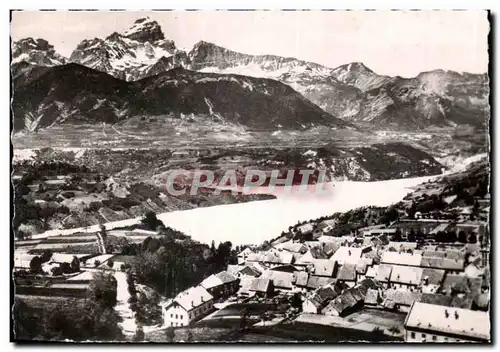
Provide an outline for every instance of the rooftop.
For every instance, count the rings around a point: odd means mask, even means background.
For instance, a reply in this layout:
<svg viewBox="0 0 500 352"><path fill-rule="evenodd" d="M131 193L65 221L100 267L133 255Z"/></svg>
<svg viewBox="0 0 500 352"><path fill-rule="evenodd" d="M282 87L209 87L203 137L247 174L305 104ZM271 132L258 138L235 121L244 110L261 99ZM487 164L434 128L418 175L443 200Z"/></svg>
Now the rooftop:
<svg viewBox="0 0 500 352"><path fill-rule="evenodd" d="M447 333L462 336L465 338L471 338L485 340L490 340L490 318L488 312L475 311L459 308L452 308L444 306L429 304L421 302L415 302L410 311L405 322L405 328L410 329L423 329L433 331L440 333Z"/></svg>
<svg viewBox="0 0 500 352"><path fill-rule="evenodd" d="M170 301L165 304L169 305L174 302L178 304L187 311L189 311L197 307L202 305L203 303L213 299L212 295L206 291L206 289L201 286L195 286L197 287L192 287L180 293L175 297L173 301Z"/></svg>
<svg viewBox="0 0 500 352"><path fill-rule="evenodd" d="M411 266L420 266L421 261L422 257L420 254L414 254L402 252L393 252L387 251L382 254L381 263L390 264L404 265Z"/></svg>
<svg viewBox="0 0 500 352"><path fill-rule="evenodd" d="M362 253L362 249L361 248L342 246L337 249L337 251L330 258L330 260L335 261L336 261L340 264L348 263L353 264L357 264L357 263L361 257Z"/></svg>

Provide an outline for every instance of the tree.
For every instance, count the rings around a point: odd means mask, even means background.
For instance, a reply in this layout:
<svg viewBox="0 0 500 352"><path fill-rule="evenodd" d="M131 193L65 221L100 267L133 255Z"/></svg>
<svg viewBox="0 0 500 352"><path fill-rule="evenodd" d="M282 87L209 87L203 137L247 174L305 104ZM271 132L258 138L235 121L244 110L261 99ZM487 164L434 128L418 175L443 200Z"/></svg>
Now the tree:
<svg viewBox="0 0 500 352"><path fill-rule="evenodd" d="M89 293L89 298L94 301L98 303L104 307L110 308L114 308L116 304L117 300L117 284L115 278L111 275L100 272L94 275L94 280L90 282Z"/></svg>
<svg viewBox="0 0 500 352"><path fill-rule="evenodd" d="M113 259L109 259L107 262L107 266L110 268L113 268L114 264L114 263Z"/></svg>
<svg viewBox="0 0 500 352"><path fill-rule="evenodd" d="M156 213L152 211L147 211L144 217L141 221L145 228L149 230L154 231L158 228L158 226L162 225L164 226L163 222L161 220L157 219Z"/></svg>
<svg viewBox="0 0 500 352"><path fill-rule="evenodd" d="M166 336L168 342L173 343L175 338L175 331L173 327L171 326L165 330Z"/></svg>
<svg viewBox="0 0 500 352"><path fill-rule="evenodd" d="M187 335L186 341L188 342L192 342L193 340L193 335L191 330L188 330Z"/></svg>
<svg viewBox="0 0 500 352"><path fill-rule="evenodd" d="M45 250L40 257L42 263L44 263L48 262L51 258L53 253L49 250Z"/></svg>
<svg viewBox="0 0 500 352"><path fill-rule="evenodd" d="M416 236L416 240L417 242L421 241L424 241L425 237L425 236L421 229L419 228L416 233L415 238Z"/></svg>
<svg viewBox="0 0 500 352"><path fill-rule="evenodd" d="M104 224L100 224L99 227L100 229L99 234L103 237L101 238L105 239L107 235L106 228Z"/></svg>
<svg viewBox="0 0 500 352"><path fill-rule="evenodd" d="M471 243L477 243L477 238L476 234L472 233L469 235L468 242Z"/></svg>
<svg viewBox="0 0 500 352"><path fill-rule="evenodd" d="M70 271L72 272L76 272L80 271L80 263L79 259L75 256L74 255L73 259L70 264Z"/></svg>
<svg viewBox="0 0 500 352"><path fill-rule="evenodd" d="M416 216L415 215L416 211L417 211L415 202L413 200L412 203L410 207L407 212L408 213L408 217L412 219Z"/></svg>
<svg viewBox="0 0 500 352"><path fill-rule="evenodd" d="M398 228L396 228L396 230L393 236L392 240L396 242L398 242L402 241L402 237L401 230Z"/></svg>
<svg viewBox="0 0 500 352"><path fill-rule="evenodd" d="M42 262L40 258L41 257L36 256L32 258L32 259L30 262L30 272L36 274L41 273L42 271Z"/></svg>
<svg viewBox="0 0 500 352"><path fill-rule="evenodd" d="M245 309L241 311L240 328L240 330L244 330L247 328L248 322L249 319L251 315L250 310L249 308L245 308Z"/></svg>
<svg viewBox="0 0 500 352"><path fill-rule="evenodd" d="M141 325L139 325L137 329L134 337L134 341L137 342L144 341L145 334L144 333L143 329Z"/></svg>
<svg viewBox="0 0 500 352"><path fill-rule="evenodd" d="M416 242L416 236L415 232L412 227L407 237L408 238L408 242Z"/></svg>
<svg viewBox="0 0 500 352"><path fill-rule="evenodd" d="M296 293L294 293L294 294L291 298L290 303L293 308L296 308L300 310L302 307L302 300L300 294Z"/></svg>
<svg viewBox="0 0 500 352"><path fill-rule="evenodd" d="M479 212L479 202L476 200L475 200L472 211L474 215L477 215Z"/></svg>
<svg viewBox="0 0 500 352"><path fill-rule="evenodd" d="M467 233L466 235L465 231L461 230L460 232L459 230L458 237L458 241L462 243L467 243Z"/></svg>
<svg viewBox="0 0 500 352"><path fill-rule="evenodd" d="M457 241L457 236L455 231L451 231L451 230L446 232L446 242L452 243Z"/></svg>

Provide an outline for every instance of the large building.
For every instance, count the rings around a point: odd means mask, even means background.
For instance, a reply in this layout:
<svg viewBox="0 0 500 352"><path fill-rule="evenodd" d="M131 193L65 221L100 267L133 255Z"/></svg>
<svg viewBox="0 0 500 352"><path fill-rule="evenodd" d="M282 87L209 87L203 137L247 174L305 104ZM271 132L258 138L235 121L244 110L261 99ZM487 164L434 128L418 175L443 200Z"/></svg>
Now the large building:
<svg viewBox="0 0 500 352"><path fill-rule="evenodd" d="M208 291L214 298L216 300L220 298L225 298L237 292L239 288L239 279L225 271L212 275L203 280L200 285Z"/></svg>
<svg viewBox="0 0 500 352"><path fill-rule="evenodd" d="M409 312L405 321L405 342L486 342L490 341L490 320L488 312L478 311L474 311L467 309L449 307L419 302L414 302Z"/></svg>
<svg viewBox="0 0 500 352"><path fill-rule="evenodd" d="M162 313L164 324L164 326L171 326L175 327L184 326L188 326L191 322L199 319L207 315L213 308L213 296L200 286L196 286L183 291L174 298L166 302L162 306Z"/></svg>

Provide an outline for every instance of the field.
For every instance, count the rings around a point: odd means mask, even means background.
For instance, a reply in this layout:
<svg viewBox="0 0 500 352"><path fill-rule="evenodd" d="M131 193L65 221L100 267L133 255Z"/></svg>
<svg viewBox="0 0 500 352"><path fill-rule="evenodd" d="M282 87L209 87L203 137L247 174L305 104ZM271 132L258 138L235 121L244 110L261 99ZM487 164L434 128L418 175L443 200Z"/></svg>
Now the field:
<svg viewBox="0 0 500 352"><path fill-rule="evenodd" d="M16 298L20 298L24 302L26 303L28 307L36 309L42 311L50 311L53 307L61 305L70 307L74 307L79 305L83 305L84 299L68 297L56 296L43 296L35 295L37 296L27 295L17 295L16 293Z"/></svg>

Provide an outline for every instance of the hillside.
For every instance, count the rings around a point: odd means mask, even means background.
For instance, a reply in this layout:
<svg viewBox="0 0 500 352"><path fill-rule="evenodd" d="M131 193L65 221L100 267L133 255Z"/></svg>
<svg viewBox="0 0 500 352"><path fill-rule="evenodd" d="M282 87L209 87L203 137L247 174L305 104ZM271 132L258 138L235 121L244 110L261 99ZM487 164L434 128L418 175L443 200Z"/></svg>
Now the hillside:
<svg viewBox="0 0 500 352"><path fill-rule="evenodd" d="M224 204L229 204L275 198L268 195L235 195L225 192L217 196L210 191L202 191L192 197L188 192L180 196L173 196L166 191L164 185L156 186L149 182L115 180L109 173L93 171L86 166L60 161L40 161L34 162L25 162L14 165L14 171L19 177L14 180L15 199L14 203L15 211L13 222L15 231L19 230L30 235L53 229L63 229L84 227L100 223L140 217L149 211L160 213Z"/></svg>
<svg viewBox="0 0 500 352"><path fill-rule="evenodd" d="M113 123L135 116L149 116L168 115L179 118L183 115L202 116L222 124L229 123L264 130L283 128L299 129L316 125L326 125L334 127L343 127L349 125L326 113L286 85L272 80L233 75L221 75L189 71L179 68L135 82L127 82L113 77L105 73L76 64L70 64L46 69L45 73L18 88L14 95L13 107L14 113L14 129L19 130L25 128L33 130L61 123Z"/></svg>

